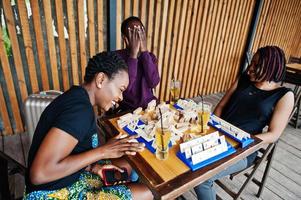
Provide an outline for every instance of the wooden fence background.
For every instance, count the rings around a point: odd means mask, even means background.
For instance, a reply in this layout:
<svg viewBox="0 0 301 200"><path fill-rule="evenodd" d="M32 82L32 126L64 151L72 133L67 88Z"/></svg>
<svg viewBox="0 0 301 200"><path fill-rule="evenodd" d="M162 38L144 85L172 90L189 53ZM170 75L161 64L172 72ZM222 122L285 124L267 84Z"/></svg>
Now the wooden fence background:
<svg viewBox="0 0 301 200"><path fill-rule="evenodd" d="M245 43L252 12L256 1L235 0L237 1L224 1L220 0L216 1L189 1L185 0L171 1L158 1L150 0L148 1L117 1L117 22L118 34L121 21L131 15L135 15L140 17L145 25L148 33L148 47L158 58L159 69L161 76L161 82L156 91L161 100L165 100L169 98L169 92L168 88L173 75L182 82L181 97L191 97L201 94L206 94L226 90L234 78L238 68ZM121 35L117 34L117 48L121 48L122 44Z"/></svg>
<svg viewBox="0 0 301 200"><path fill-rule="evenodd" d="M262 12L256 34L255 40L253 46L253 53L260 47L268 45L276 45L282 48L286 54L287 60L289 56L301 57L301 0L265 0Z"/></svg>
<svg viewBox="0 0 301 200"><path fill-rule="evenodd" d="M4 0L0 2L1 13L3 11L4 17L5 29L0 25L0 59L1 69L0 73L1 81L0 95L1 105L1 120L4 134L19 133L24 131L23 103L29 94L44 90L54 89L64 91L68 89L72 84L80 84L83 79L84 71L88 58L98 52L106 49L106 32L106 9L105 0L76 0L78 1L70 0L32 0L28 1L22 0L17 0L15 5L9 0ZM6 31L11 44L7 44L5 36Z"/></svg>
<svg viewBox="0 0 301 200"><path fill-rule="evenodd" d="M2 133L7 134L24 132L23 102L29 94L44 90L54 89L65 91L73 84L81 84L88 58L96 53L107 49L108 36L107 31L108 20L107 9L111 6L104 0L15 0L15 4L9 0L1 0L0 5L1 24L0 29L0 109L0 128ZM191 97L201 94L208 94L227 90L238 72L246 44L252 17L254 13L256 0L116 0L116 39L116 49L123 48L120 27L122 20L132 15L139 16L147 29L148 49L158 57L161 82L156 91L156 95L162 100L169 100L169 95L168 87L172 76L182 81L181 97ZM284 49L287 55L301 56L301 15L300 10L301 4L300 0L265 0L259 22L253 47L254 52L258 47L270 44L278 45Z"/></svg>

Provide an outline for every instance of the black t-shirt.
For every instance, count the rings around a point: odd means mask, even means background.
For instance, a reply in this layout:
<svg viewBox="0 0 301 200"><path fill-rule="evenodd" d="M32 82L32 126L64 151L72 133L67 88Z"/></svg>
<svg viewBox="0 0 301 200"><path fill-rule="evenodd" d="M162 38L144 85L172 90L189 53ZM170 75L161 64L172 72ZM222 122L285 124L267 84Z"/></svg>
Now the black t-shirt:
<svg viewBox="0 0 301 200"><path fill-rule="evenodd" d="M269 91L262 90L256 87L249 79L248 74L244 74L240 77L237 88L230 98L230 99L223 110L221 117L223 119L251 134L256 134L261 133L263 128L270 123L271 118L275 107L279 99L285 95L290 89L282 87Z"/></svg>
<svg viewBox="0 0 301 200"><path fill-rule="evenodd" d="M66 132L79 141L70 154L78 154L92 149L92 135L97 134L96 122L93 107L90 102L88 94L86 90L79 86L72 86L70 89L58 97L45 109L40 118L34 134L28 157L28 167L25 178L26 184L26 193L38 190L53 190L62 188L70 185L78 180L80 174L84 169L68 176L55 181L39 185L34 185L30 182L29 175L29 170L37 152L44 138L52 127L58 128ZM56 147L48 147L52 149Z"/></svg>

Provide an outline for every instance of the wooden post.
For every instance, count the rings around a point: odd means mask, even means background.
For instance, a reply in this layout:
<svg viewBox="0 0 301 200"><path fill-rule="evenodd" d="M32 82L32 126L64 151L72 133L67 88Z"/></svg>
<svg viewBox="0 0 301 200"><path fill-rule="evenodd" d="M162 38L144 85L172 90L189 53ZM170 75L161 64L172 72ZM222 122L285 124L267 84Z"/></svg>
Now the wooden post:
<svg viewBox="0 0 301 200"><path fill-rule="evenodd" d="M107 43L108 49L109 51L116 50L116 0L109 0L107 1L108 9L108 24L107 22L108 38L107 36L108 45Z"/></svg>

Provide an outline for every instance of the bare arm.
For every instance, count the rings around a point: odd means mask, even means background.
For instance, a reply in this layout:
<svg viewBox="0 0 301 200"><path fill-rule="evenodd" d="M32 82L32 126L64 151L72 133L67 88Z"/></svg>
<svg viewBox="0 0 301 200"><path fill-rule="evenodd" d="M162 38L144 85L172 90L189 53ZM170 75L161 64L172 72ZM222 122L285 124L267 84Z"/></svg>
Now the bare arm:
<svg viewBox="0 0 301 200"><path fill-rule="evenodd" d="M220 117L224 108L224 107L228 102L230 98L236 89L238 84L238 81L239 77L231 86L221 100L217 105L214 111L214 114L219 117Z"/></svg>
<svg viewBox="0 0 301 200"><path fill-rule="evenodd" d="M266 143L271 143L277 141L280 136L285 128L287 124L288 120L293 108L294 102L294 95L292 92L288 92L279 100L275 107L271 121L269 125L269 127L268 132L255 135Z"/></svg>
<svg viewBox="0 0 301 200"><path fill-rule="evenodd" d="M135 152L143 150L143 144L135 143L129 143L128 140L133 139L133 137L129 137L122 139L116 139L100 147L78 154L74 155L70 155L70 154L78 142L78 140L73 137L69 134L60 129L56 128L52 128L48 133L44 139L35 157L30 170L30 179L33 184L41 184L49 182L65 177L74 173L101 159L113 158L117 158L122 156L125 154L134 155Z"/></svg>

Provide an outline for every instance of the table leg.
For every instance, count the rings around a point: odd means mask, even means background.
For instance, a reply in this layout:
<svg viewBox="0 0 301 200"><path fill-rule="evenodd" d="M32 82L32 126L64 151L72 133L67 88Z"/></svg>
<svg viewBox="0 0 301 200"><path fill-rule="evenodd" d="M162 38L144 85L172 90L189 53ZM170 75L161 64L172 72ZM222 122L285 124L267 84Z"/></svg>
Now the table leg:
<svg viewBox="0 0 301 200"><path fill-rule="evenodd" d="M300 128L301 126L301 125L299 126L298 127L299 124L298 123L300 115L300 110L301 98L299 98L299 102L297 104L296 119L295 129L296 128Z"/></svg>

